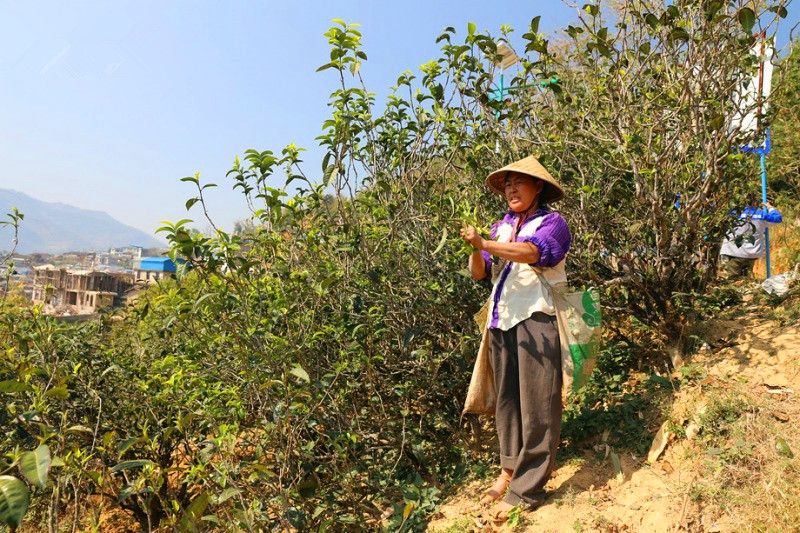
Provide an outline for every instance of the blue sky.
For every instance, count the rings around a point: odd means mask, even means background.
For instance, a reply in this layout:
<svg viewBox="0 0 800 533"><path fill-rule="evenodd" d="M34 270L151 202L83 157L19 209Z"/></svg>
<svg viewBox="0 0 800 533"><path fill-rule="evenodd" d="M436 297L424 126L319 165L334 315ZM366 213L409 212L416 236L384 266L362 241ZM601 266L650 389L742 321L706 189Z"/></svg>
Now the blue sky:
<svg viewBox="0 0 800 533"><path fill-rule="evenodd" d="M370 58L361 69L369 88L379 94L379 104L401 71L414 69L439 55L435 40L445 26L455 26L462 35L470 21L497 34L500 24L511 24L520 35L533 16L542 15L541 32L563 27L574 18L574 12L559 1L508 1L501 3L468 0L338 1L275 2L234 0L227 2L189 1L0 1L0 188L16 189L45 201L59 201L83 208L103 210L125 223L152 233L161 220L188 217L183 204L193 191L178 179L201 171L201 178L221 185L208 194L212 217L225 228L247 215L243 200L224 177L235 156L250 148L279 150L290 142L308 149L305 168L317 173L322 155L315 140L328 113L328 95L337 88L334 71L314 72L328 60L328 45L323 35L334 17L362 24L364 50ZM188 216L205 228L196 206Z"/></svg>

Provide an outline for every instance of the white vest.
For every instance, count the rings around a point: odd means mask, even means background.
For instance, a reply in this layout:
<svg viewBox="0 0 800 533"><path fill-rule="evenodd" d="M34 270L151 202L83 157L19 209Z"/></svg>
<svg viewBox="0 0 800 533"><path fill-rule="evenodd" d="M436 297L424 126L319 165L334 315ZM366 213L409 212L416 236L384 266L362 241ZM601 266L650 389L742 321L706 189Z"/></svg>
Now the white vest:
<svg viewBox="0 0 800 533"><path fill-rule="evenodd" d="M557 314L552 299L547 288L542 285L538 276L542 275L550 285L567 284L564 259L555 266L538 268L540 275L528 264L510 262L510 270L504 281L502 272L495 282L490 300L489 315L491 325L495 311L496 293L502 282L500 297L496 304L498 317L497 328L507 331L536 312L542 312L551 316ZM518 233L517 240L534 235L545 217L541 215L524 225ZM501 242L510 242L513 229L513 224L504 223L498 227L496 241Z"/></svg>

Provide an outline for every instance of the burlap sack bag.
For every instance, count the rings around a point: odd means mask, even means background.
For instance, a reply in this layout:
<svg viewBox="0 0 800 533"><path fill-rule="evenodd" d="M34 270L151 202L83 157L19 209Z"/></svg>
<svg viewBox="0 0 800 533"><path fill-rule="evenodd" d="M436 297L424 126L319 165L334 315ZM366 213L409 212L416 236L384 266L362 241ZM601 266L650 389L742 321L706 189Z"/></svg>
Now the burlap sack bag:
<svg viewBox="0 0 800 533"><path fill-rule="evenodd" d="M483 414L494 415L496 406L497 394L493 370L491 366L489 350L490 346L488 322L488 313L489 303L488 301L474 317L482 333L482 338L475 362L462 414Z"/></svg>

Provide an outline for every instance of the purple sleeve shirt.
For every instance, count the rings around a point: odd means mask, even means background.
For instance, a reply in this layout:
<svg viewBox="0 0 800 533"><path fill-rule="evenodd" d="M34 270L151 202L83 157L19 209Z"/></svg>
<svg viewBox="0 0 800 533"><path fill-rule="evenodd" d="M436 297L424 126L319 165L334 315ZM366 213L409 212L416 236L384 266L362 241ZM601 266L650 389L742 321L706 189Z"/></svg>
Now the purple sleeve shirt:
<svg viewBox="0 0 800 533"><path fill-rule="evenodd" d="M553 267L562 261L570 248L572 237L565 220L558 212L552 212L544 215L544 218L534 235L520 239L519 242L529 242L535 245L538 249L540 253L540 258L538 262L532 264L531 266L542 267Z"/></svg>
<svg viewBox="0 0 800 533"><path fill-rule="evenodd" d="M487 279L491 274L491 270L493 262L491 256L487 251L483 250L481 253L485 264L485 276L481 279Z"/></svg>
<svg viewBox="0 0 800 533"><path fill-rule="evenodd" d="M558 213L540 209L525 221L523 225L540 216L545 217L533 236L520 238L517 242L529 242L535 245L541 254L538 262L531 265L538 267L552 267L561 262L570 248L572 237L565 219ZM498 227L504 223L515 224L516 214L509 212L503 219L492 225L490 239L496 240ZM481 252L485 263L486 273L485 279L491 275L492 259L490 254L485 250Z"/></svg>

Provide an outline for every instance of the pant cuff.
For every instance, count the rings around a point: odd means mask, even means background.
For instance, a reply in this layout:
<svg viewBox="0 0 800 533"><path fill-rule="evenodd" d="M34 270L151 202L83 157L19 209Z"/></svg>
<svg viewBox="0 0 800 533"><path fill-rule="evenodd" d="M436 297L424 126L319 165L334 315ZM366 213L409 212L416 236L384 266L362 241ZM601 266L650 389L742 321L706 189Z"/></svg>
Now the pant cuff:
<svg viewBox="0 0 800 533"><path fill-rule="evenodd" d="M500 462L501 468L505 469L514 470L517 464L518 458L517 456L507 456L500 454Z"/></svg>
<svg viewBox="0 0 800 533"><path fill-rule="evenodd" d="M528 510L536 509L544 503L546 499L546 492L543 491L538 493L531 497L525 497L521 496L509 489L509 490L503 500L504 502L514 506L521 506Z"/></svg>
<svg viewBox="0 0 800 533"><path fill-rule="evenodd" d="M509 504L513 506L517 506L522 502L522 498L509 490L503 500L504 502Z"/></svg>

